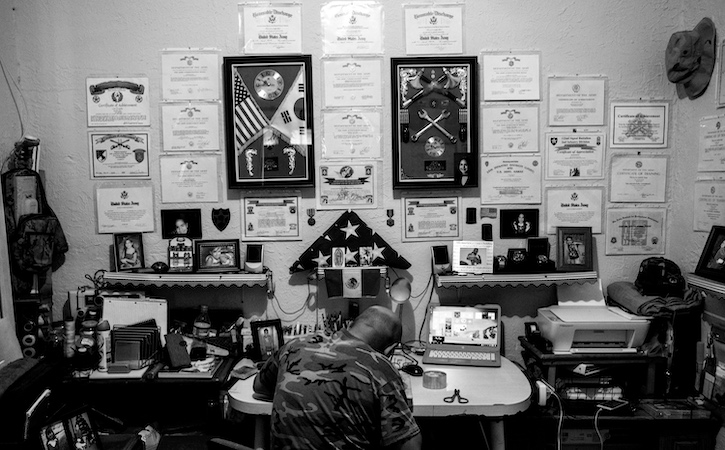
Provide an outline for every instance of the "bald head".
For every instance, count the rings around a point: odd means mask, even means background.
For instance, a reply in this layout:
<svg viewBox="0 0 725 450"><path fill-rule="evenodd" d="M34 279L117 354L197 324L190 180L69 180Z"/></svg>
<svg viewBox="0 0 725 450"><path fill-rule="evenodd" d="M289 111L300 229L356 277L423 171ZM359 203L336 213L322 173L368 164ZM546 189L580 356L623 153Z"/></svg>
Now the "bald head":
<svg viewBox="0 0 725 450"><path fill-rule="evenodd" d="M389 309L378 305L370 307L357 317L349 329L350 333L363 341L379 352L384 352L387 347L400 341L402 334L402 325L397 315Z"/></svg>

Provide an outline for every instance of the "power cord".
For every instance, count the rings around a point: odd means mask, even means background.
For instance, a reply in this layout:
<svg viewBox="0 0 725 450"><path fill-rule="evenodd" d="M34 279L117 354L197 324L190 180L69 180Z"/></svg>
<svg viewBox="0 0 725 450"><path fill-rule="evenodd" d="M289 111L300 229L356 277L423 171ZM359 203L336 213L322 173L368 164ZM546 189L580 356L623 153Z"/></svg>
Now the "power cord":
<svg viewBox="0 0 725 450"><path fill-rule="evenodd" d="M537 384L541 382L556 400L558 404L559 414L557 429L557 450L561 450L562 443L561 441L563 421L564 413L563 409L563 405L560 397L553 386L552 386L546 381L542 379L538 379Z"/></svg>
<svg viewBox="0 0 725 450"><path fill-rule="evenodd" d="M598 420L600 415L603 410L604 409L600 407L596 412L594 418L594 427L600 442L600 449L603 450L604 448L604 440L598 425Z"/></svg>

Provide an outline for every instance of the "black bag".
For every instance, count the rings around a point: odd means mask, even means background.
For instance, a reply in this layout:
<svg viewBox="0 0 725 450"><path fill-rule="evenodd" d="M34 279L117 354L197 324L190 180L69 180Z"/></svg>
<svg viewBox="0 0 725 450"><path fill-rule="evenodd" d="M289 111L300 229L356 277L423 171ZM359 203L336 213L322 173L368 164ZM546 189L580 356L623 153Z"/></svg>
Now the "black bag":
<svg viewBox="0 0 725 450"><path fill-rule="evenodd" d="M678 265L671 260L661 257L651 257L642 261L635 283L635 285L643 295L654 295L664 297L683 297L685 288L685 280Z"/></svg>
<svg viewBox="0 0 725 450"><path fill-rule="evenodd" d="M27 294L32 286L33 275L43 273L50 269L56 270L64 262L64 255L68 250L68 244L59 220L48 204L39 174L31 169L23 168L9 171L2 175L2 183L5 206L5 218L9 253L12 260L12 279L15 292L19 294ZM15 186L14 181L17 176L34 177L36 189L35 196L38 204L37 213L26 214L15 220Z"/></svg>

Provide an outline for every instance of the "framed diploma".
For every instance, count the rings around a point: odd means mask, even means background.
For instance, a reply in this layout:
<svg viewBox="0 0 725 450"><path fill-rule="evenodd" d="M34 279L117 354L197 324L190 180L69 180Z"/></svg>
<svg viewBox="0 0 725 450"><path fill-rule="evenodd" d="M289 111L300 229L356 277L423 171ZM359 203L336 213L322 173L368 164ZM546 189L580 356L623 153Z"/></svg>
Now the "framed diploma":
<svg viewBox="0 0 725 450"><path fill-rule="evenodd" d="M717 116L704 117L700 119L699 128L699 147L698 172L720 172L725 171L725 115Z"/></svg>
<svg viewBox="0 0 725 450"><path fill-rule="evenodd" d="M322 112L323 133L322 146L322 153L324 158L356 158L376 159L381 157L381 137L382 111L378 109L359 110L326 110Z"/></svg>
<svg viewBox="0 0 725 450"><path fill-rule="evenodd" d="M242 3L238 4L241 27L239 49L246 54L268 54L291 53L302 53L302 17L302 4L267 2L269 3Z"/></svg>
<svg viewBox="0 0 725 450"><path fill-rule="evenodd" d="M463 54L464 4L439 4L425 5L403 5L405 35L406 55L424 55Z"/></svg>
<svg viewBox="0 0 725 450"><path fill-rule="evenodd" d="M442 197L440 198L402 198L402 204L404 213L403 242L415 241L453 239L460 237L459 208L459 197Z"/></svg>
<svg viewBox="0 0 725 450"><path fill-rule="evenodd" d="M553 132L545 134L546 162L546 180L604 179L605 143L605 131L578 130L574 132Z"/></svg>
<svg viewBox="0 0 725 450"><path fill-rule="evenodd" d="M87 77L86 82L87 110L88 127L111 127L150 126L149 78L145 77L110 77L106 78L98 77Z"/></svg>
<svg viewBox="0 0 725 450"><path fill-rule="evenodd" d="M668 157L664 155L621 155L612 155L610 173L610 202L665 202Z"/></svg>
<svg viewBox="0 0 725 450"><path fill-rule="evenodd" d="M555 234L557 227L590 227L595 235L602 232L602 221L603 187L583 187L573 186L561 187L551 187L546 190L546 226L547 234Z"/></svg>
<svg viewBox="0 0 725 450"><path fill-rule="evenodd" d="M218 156L214 155L199 155L165 156L160 157L161 199L162 203L219 202Z"/></svg>
<svg viewBox="0 0 725 450"><path fill-rule="evenodd" d="M294 56L225 57L223 62L225 98L225 123L228 184L230 188L245 188L275 186L293 187L314 186L313 108L312 104L311 55Z"/></svg>
<svg viewBox="0 0 725 450"><path fill-rule="evenodd" d="M104 185L96 188L96 202L98 233L102 234L107 233L154 232L154 224L153 186L149 184L127 185Z"/></svg>
<svg viewBox="0 0 725 450"><path fill-rule="evenodd" d="M149 164L149 132L137 132L123 131L107 133L90 131L89 136L89 142L91 170L91 179L150 179Z"/></svg>
<svg viewBox="0 0 725 450"><path fill-rule="evenodd" d="M382 58L364 58L323 58L322 63L324 82L324 91L325 107L361 107L382 106L382 94Z"/></svg>
<svg viewBox="0 0 725 450"><path fill-rule="evenodd" d="M725 51L722 46L725 46L725 41L724 39L719 47L719 63L717 72L718 74L717 106L719 108L725 107L725 62L723 59L725 56Z"/></svg>
<svg viewBox="0 0 725 450"><path fill-rule="evenodd" d="M161 105L162 119L163 151L220 151L219 128L219 103L166 103Z"/></svg>
<svg viewBox="0 0 725 450"><path fill-rule="evenodd" d="M540 52L482 52L483 101L541 101L540 86L540 65L541 56Z"/></svg>
<svg viewBox="0 0 725 450"><path fill-rule="evenodd" d="M605 112L606 78L600 77L549 77L549 126L605 126Z"/></svg>
<svg viewBox="0 0 725 450"><path fill-rule="evenodd" d="M606 233L605 254L610 255L664 255L665 251L666 208L612 208L607 210L606 219Z"/></svg>
<svg viewBox="0 0 725 450"><path fill-rule="evenodd" d="M482 114L481 126L483 146L483 153L526 153L539 152L539 105L532 103L483 103L481 108Z"/></svg>
<svg viewBox="0 0 725 450"><path fill-rule="evenodd" d="M167 101L193 101L216 100L220 98L219 89L219 50L207 49L169 49L161 52L162 74L162 100Z"/></svg>
<svg viewBox="0 0 725 450"><path fill-rule="evenodd" d="M542 199L541 188L542 183L541 156L508 155L510 156L492 155L481 157L481 204L540 204Z"/></svg>
<svg viewBox="0 0 725 450"><path fill-rule="evenodd" d="M287 197L247 197L243 198L242 240L262 241L267 240L300 240L299 207L300 198L295 196Z"/></svg>
<svg viewBox="0 0 725 450"><path fill-rule="evenodd" d="M377 163L373 161L335 162L331 161L327 164L323 164L319 168L320 177L318 184L317 208L321 210L360 208L376 208L378 204L377 181Z"/></svg>
<svg viewBox="0 0 725 450"><path fill-rule="evenodd" d="M436 58L391 58L393 102L393 188L434 188L458 186L456 172L463 169L455 166L457 155L465 154L471 159L478 159L478 141L477 62L476 57L463 56ZM477 187L477 174L468 173L471 167L466 167L467 187Z"/></svg>
<svg viewBox="0 0 725 450"><path fill-rule="evenodd" d="M324 55L341 55L383 54L383 5L375 1L365 0L352 2L346 1L331 1L324 4L321 9L321 18L323 51Z"/></svg>
<svg viewBox="0 0 725 450"><path fill-rule="evenodd" d="M610 105L610 148L667 148L668 142L669 102L664 101L652 102L627 102L613 101Z"/></svg>
<svg viewBox="0 0 725 450"><path fill-rule="evenodd" d="M695 184L694 231L709 231L715 225L725 223L725 180L696 180Z"/></svg>

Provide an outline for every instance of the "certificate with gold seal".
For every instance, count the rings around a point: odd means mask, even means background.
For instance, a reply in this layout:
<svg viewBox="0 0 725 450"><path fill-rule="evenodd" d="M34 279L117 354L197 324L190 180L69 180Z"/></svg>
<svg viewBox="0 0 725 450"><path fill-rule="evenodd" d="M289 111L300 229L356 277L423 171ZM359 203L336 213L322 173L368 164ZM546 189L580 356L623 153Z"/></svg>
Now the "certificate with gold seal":
<svg viewBox="0 0 725 450"><path fill-rule="evenodd" d="M219 103L166 103L161 106L163 130L163 151L216 151L220 150L219 127Z"/></svg>
<svg viewBox="0 0 725 450"><path fill-rule="evenodd" d="M534 153L539 151L539 105L531 103L497 103L487 102L482 105L482 117L483 153Z"/></svg>
<svg viewBox="0 0 725 450"><path fill-rule="evenodd" d="M382 72L382 58L362 58L324 58L322 62L324 81L324 98L326 107L365 107L382 105Z"/></svg>
<svg viewBox="0 0 725 450"><path fill-rule="evenodd" d="M694 220L693 231L704 231L709 232L714 225L720 225L725 222L725 180L711 179L713 180L697 180L695 183L695 197Z"/></svg>
<svg viewBox="0 0 725 450"><path fill-rule="evenodd" d="M361 109L359 110L329 110L323 111L323 133L322 150L324 158L379 158L381 154L381 126L382 114L381 110Z"/></svg>
<svg viewBox="0 0 725 450"><path fill-rule="evenodd" d="M242 25L240 36L240 48L246 54L302 53L302 40L301 36L302 24L301 4L270 3L239 3L239 11L240 21Z"/></svg>
<svg viewBox="0 0 725 450"><path fill-rule="evenodd" d="M481 204L536 204L541 203L541 156L521 156L517 155L503 156L492 155L481 157Z"/></svg>
<svg viewBox="0 0 725 450"><path fill-rule="evenodd" d="M87 118L89 127L111 127L150 126L149 77L109 77L105 78L99 77L87 77L86 82Z"/></svg>
<svg viewBox="0 0 725 450"><path fill-rule="evenodd" d="M242 240L300 240L299 216L299 204L300 198L296 196L288 197L245 197L243 201Z"/></svg>
<svg viewBox="0 0 725 450"><path fill-rule="evenodd" d="M720 172L725 171L725 115L717 116L704 117L700 119L699 130L699 149L698 172Z"/></svg>
<svg viewBox="0 0 725 450"><path fill-rule="evenodd" d="M635 155L621 154L612 156L610 174L610 202L665 202L668 158L664 155Z"/></svg>
<svg viewBox="0 0 725 450"><path fill-rule="evenodd" d="M421 198L402 198L404 216L403 241L413 241L460 238L459 197L443 197L429 198L423 197Z"/></svg>
<svg viewBox="0 0 725 450"><path fill-rule="evenodd" d="M610 105L610 148L667 148L668 142L669 103L665 101L639 102L617 102L613 101Z"/></svg>
<svg viewBox="0 0 725 450"><path fill-rule="evenodd" d="M605 108L606 78L600 77L549 77L549 126L603 126L605 122Z"/></svg>
<svg viewBox="0 0 725 450"><path fill-rule="evenodd" d="M89 142L91 169L91 179L142 179L150 177L149 166L149 133L143 132L118 131L105 133L95 132L89 132Z"/></svg>
<svg viewBox="0 0 725 450"><path fill-rule="evenodd" d="M211 49L169 49L161 52L162 72L162 100L167 101L199 101L216 100L220 98L219 85L219 51Z"/></svg>
<svg viewBox="0 0 725 450"><path fill-rule="evenodd" d="M364 0L352 1L333 1L323 4L321 11L322 39L323 43L323 53L327 55L338 55L383 54L383 5L375 1Z"/></svg>

